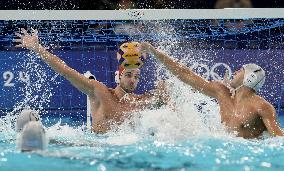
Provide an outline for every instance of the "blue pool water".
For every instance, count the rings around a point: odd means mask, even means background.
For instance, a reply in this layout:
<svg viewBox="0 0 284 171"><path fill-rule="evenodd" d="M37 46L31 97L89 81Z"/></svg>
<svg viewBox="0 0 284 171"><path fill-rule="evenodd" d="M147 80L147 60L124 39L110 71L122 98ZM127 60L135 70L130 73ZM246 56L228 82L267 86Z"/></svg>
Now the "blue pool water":
<svg viewBox="0 0 284 171"><path fill-rule="evenodd" d="M7 132L2 131L0 135L0 171L19 171L23 170L36 171L54 171L56 170L65 171L81 170L79 171L110 170L284 170L284 139L280 137L273 138L269 137L257 140L247 140L224 134L208 136L193 135L184 139L171 141L171 137L162 140L156 136L136 133L119 134L95 135L84 131L80 128L76 128L58 124L48 128L51 139L56 140L57 144L50 144L48 150L38 153L20 153L15 147L15 134L13 131ZM282 126L284 125L284 118L282 115L279 119ZM65 144L58 144L61 142Z"/></svg>

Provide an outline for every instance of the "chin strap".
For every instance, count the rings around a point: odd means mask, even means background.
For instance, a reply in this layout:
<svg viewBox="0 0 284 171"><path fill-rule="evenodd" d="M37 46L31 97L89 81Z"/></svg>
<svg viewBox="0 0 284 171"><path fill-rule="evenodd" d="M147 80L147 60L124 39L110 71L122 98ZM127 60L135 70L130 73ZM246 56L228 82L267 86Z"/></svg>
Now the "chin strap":
<svg viewBox="0 0 284 171"><path fill-rule="evenodd" d="M236 94L236 91L245 85L243 85L243 84L237 87L238 88L233 88L230 86L228 87L230 91L231 95L232 93L231 98L234 98Z"/></svg>
<svg viewBox="0 0 284 171"><path fill-rule="evenodd" d="M120 103L123 99L124 100L129 99L129 93L128 93L120 86L119 85L120 89L124 92L124 94L119 100Z"/></svg>
<svg viewBox="0 0 284 171"><path fill-rule="evenodd" d="M129 94L127 93L123 95L119 100L119 102L120 102L124 100L128 100L129 98Z"/></svg>
<svg viewBox="0 0 284 171"><path fill-rule="evenodd" d="M224 76L223 83L230 91L231 95L231 98L234 98L237 90L244 86L244 84L241 85L236 88L231 87L230 82L231 82L228 70L226 70L226 72Z"/></svg>

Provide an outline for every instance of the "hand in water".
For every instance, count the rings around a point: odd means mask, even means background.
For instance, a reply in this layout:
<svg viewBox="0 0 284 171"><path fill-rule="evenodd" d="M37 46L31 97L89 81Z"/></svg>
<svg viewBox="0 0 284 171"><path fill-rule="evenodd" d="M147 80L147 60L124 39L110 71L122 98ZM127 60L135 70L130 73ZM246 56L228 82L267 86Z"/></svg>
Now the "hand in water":
<svg viewBox="0 0 284 171"><path fill-rule="evenodd" d="M38 49L40 44L39 45L38 32L39 31L32 29L32 33L30 34L23 28L22 27L21 32L23 34L17 33L14 34L19 38L13 40L13 42L20 43L14 47L21 47L26 48L32 50L36 50Z"/></svg>

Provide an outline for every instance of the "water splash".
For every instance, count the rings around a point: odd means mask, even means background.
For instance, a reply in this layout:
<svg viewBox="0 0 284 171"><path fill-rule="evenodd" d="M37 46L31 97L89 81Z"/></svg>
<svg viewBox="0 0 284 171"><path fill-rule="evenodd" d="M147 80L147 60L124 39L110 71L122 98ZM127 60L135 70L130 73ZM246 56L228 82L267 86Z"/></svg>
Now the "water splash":
<svg viewBox="0 0 284 171"><path fill-rule="evenodd" d="M24 61L18 62L16 66L17 70L21 70L22 71L19 78L18 83L20 85L19 92L14 92L20 94L15 100L15 103L11 111L7 113L5 117L1 118L2 125L1 128L12 131L14 127L15 120L19 113L24 109L32 109L40 111L47 107L48 107L50 100L52 96L52 91L51 84L54 82L50 82L48 72L46 67L39 62L40 60L38 55L34 53L29 53L21 52L17 55L24 57ZM45 114L45 111L41 111L41 114Z"/></svg>

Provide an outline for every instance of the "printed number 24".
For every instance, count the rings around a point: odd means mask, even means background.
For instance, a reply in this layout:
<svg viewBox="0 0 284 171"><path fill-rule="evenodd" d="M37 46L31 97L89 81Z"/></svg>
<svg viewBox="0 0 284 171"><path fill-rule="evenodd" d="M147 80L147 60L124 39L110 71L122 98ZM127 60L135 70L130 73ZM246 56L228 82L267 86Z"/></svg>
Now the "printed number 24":
<svg viewBox="0 0 284 171"><path fill-rule="evenodd" d="M14 87L15 83L13 83L13 80L15 76L13 72L9 71L5 71L3 74L4 82L4 87ZM24 74L24 72L20 71L19 74L19 80L25 82L27 82L29 80L29 76Z"/></svg>

